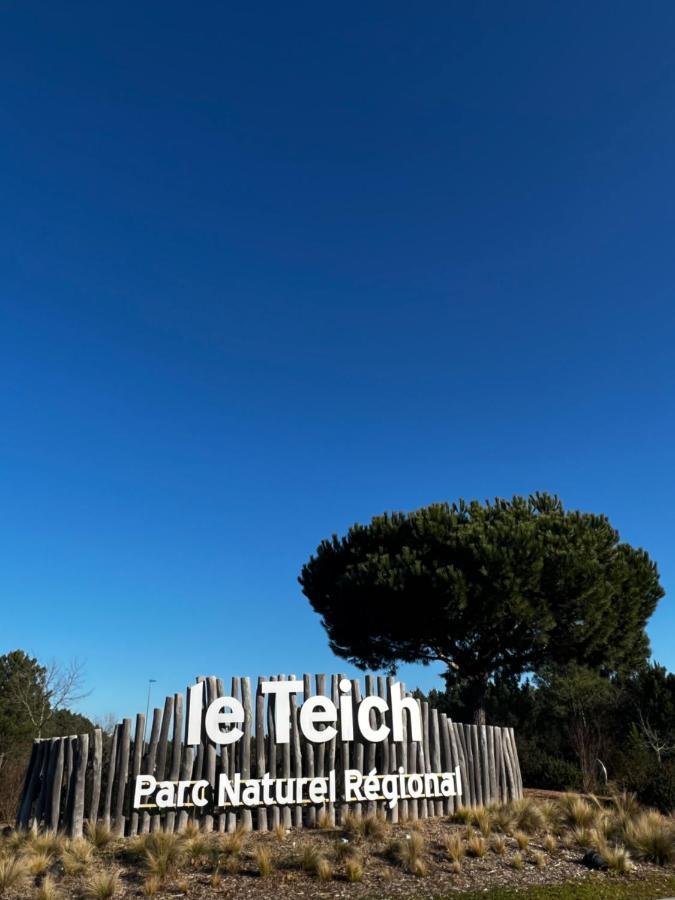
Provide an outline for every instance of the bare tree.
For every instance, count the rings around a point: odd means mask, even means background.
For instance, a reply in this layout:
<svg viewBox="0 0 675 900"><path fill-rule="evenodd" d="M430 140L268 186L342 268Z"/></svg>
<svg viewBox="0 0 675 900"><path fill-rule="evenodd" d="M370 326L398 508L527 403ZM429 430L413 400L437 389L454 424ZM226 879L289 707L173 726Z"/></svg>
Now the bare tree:
<svg viewBox="0 0 675 900"><path fill-rule="evenodd" d="M87 696L91 692L83 690L84 672L84 665L75 659L65 665L54 661L45 666L40 676L39 690L36 690L35 682L20 678L13 679L11 689L14 695L13 700L26 714L36 733L36 737L40 739L46 726L58 710L68 707Z"/></svg>
<svg viewBox="0 0 675 900"><path fill-rule="evenodd" d="M97 727L101 729L104 734L109 735L113 733L118 721L118 717L112 711L99 716L94 720Z"/></svg>
<svg viewBox="0 0 675 900"><path fill-rule="evenodd" d="M658 732L651 724L649 720L643 713L642 709L637 705L637 709L640 727L643 736L648 745L656 755L659 765L661 765L663 756L672 753L675 749L675 743L669 740Z"/></svg>

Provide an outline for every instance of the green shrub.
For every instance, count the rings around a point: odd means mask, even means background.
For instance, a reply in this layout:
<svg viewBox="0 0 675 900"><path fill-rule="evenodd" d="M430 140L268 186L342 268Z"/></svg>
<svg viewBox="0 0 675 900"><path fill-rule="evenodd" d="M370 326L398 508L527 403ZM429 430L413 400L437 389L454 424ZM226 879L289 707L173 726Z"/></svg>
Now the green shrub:
<svg viewBox="0 0 675 900"><path fill-rule="evenodd" d="M648 771L636 791L639 801L646 806L654 807L665 814L671 813L675 808L675 760L670 759L660 766L655 763Z"/></svg>
<svg viewBox="0 0 675 900"><path fill-rule="evenodd" d="M520 761L524 783L529 786L550 790L572 791L581 789L581 773L577 764L561 756L553 755L534 745L530 745L526 754L520 753Z"/></svg>

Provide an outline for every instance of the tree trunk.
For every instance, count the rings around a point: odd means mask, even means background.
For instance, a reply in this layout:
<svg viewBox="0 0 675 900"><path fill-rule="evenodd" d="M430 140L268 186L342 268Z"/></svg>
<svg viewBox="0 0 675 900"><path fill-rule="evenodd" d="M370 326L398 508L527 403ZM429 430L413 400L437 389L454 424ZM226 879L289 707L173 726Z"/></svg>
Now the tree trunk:
<svg viewBox="0 0 675 900"><path fill-rule="evenodd" d="M471 692L473 703L473 724L482 726L486 725L486 715L485 704L489 675L488 673L482 673L472 680L472 688Z"/></svg>

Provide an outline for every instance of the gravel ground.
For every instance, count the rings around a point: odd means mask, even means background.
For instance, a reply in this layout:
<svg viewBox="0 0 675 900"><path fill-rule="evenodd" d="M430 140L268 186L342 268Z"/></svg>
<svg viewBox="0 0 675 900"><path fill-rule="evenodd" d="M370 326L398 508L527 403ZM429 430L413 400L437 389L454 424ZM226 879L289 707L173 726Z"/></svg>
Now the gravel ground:
<svg viewBox="0 0 675 900"><path fill-rule="evenodd" d="M222 881L213 885L213 867L205 860L183 866L155 896L159 898L177 897L208 898L226 897L256 900L289 900L297 898L415 898L434 898L454 892L482 890L496 886L523 886L597 879L605 883L614 879L645 879L655 872L655 866L637 864L629 877L590 871L580 863L583 853L579 848L565 849L560 845L552 854L545 853L544 866L535 865L533 851L543 850L540 836L532 836L527 850L523 851L523 869L515 869L511 863L518 849L514 838L507 838L506 855L500 856L489 850L483 858L464 858L460 873L453 872L442 841L453 829L464 835L466 828L442 820L430 820L418 824L414 830L424 838L427 877L414 877L392 861L388 848L393 840L406 840L414 831L407 825L389 826L385 835L377 839L359 837L348 840L357 847L364 864L363 882L351 883L346 880L344 864L338 860L339 849L346 839L342 831L291 831L281 840L271 834L249 834L240 855L240 873L222 875ZM126 861L119 844L107 849L96 861L95 869L118 868L121 878L117 897L142 897L146 873L141 862ZM316 848L332 863L334 872L332 880L324 882L302 870L299 862L307 847ZM57 862L52 873L58 879L61 897L84 897L84 879L62 876ZM268 850L274 866L271 876L263 878L258 873L255 852L261 846ZM38 880L10 897L33 897Z"/></svg>

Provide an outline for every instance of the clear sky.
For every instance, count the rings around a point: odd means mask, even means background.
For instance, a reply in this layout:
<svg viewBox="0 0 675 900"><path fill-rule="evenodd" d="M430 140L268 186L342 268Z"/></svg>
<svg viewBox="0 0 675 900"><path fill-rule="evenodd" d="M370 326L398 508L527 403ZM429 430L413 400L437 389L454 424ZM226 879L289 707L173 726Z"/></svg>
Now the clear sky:
<svg viewBox="0 0 675 900"><path fill-rule="evenodd" d="M675 293L675 6L671 3L318 3L23 2L0 9L0 373L0 603L0 652L20 646L41 658L86 660L89 714L132 714L144 707L148 677L157 678L156 697L181 689L197 675L344 670L328 649L323 630L295 582L302 564L323 537L386 510L408 510L435 501L551 490L572 507L607 513L625 540L645 547L658 562L666 591L675 591L674 379ZM667 595L649 626L655 658L675 669L675 604ZM433 670L407 666L402 673L409 686L439 684Z"/></svg>

